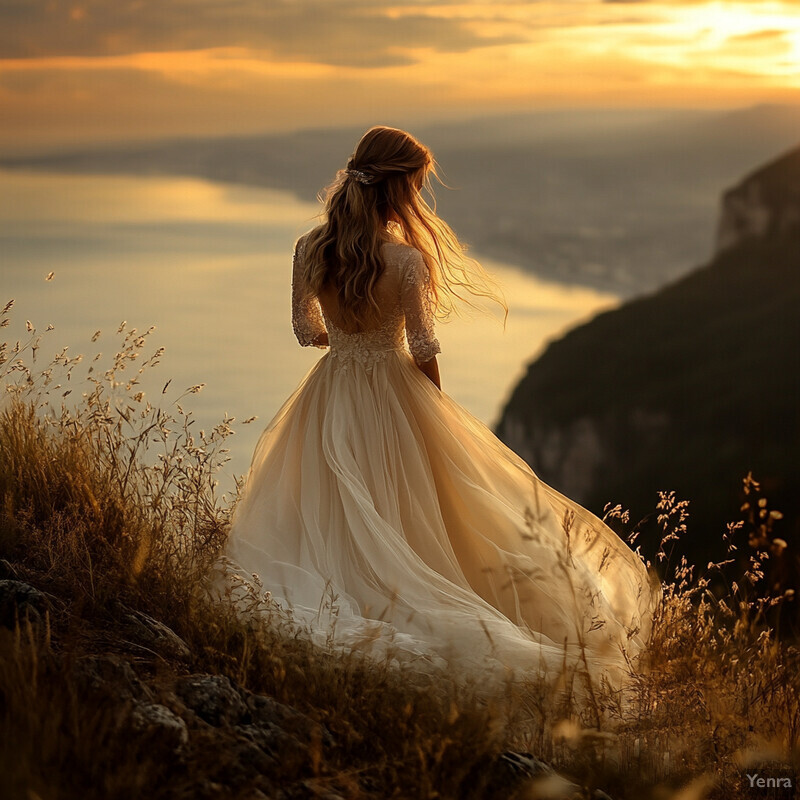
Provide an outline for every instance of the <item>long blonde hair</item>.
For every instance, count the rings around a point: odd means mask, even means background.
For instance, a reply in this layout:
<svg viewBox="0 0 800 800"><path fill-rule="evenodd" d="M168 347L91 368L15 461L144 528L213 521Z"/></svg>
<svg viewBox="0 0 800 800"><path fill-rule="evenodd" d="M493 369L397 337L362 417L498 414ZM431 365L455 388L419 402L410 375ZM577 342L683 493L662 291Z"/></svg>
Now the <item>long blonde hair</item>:
<svg viewBox="0 0 800 800"><path fill-rule="evenodd" d="M378 310L373 288L385 269L381 253L382 234L389 231L397 238L420 251L430 273L430 291L436 317L443 319L456 309L457 300L475 306L473 298L484 297L498 302L507 314L507 307L495 282L476 261L466 255L466 249L449 226L435 212L420 195L423 188L434 198L430 179L433 175L442 184L432 152L407 132L392 127L374 126L364 134L344 169L338 171L333 182L318 195L324 206L325 221L306 235L304 269L307 286L314 295L329 287L335 288L339 297L340 314L346 322L357 324L366 320L377 320Z"/></svg>

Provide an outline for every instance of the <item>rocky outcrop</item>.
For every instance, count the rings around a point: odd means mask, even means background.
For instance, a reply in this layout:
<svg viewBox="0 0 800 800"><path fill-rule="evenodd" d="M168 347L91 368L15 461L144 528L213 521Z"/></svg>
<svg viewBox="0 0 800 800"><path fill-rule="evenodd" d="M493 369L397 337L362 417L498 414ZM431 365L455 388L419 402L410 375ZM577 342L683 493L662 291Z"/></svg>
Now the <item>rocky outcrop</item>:
<svg viewBox="0 0 800 800"><path fill-rule="evenodd" d="M162 678L155 682L138 674L129 660L109 654L82 657L71 664L57 656L53 669L70 676L66 684L81 706L102 710L113 722L108 728L108 735L118 738L120 747L143 750L168 763L173 776L185 769L191 774L181 779L190 789L189 796L201 798L223 798L237 796L260 797L290 798L308 796L306 784L314 775L314 753L335 746L335 739L325 727L301 712L270 697L251 692L222 675L196 674L174 678ZM292 784L280 785L274 776L294 775ZM331 800L340 797L332 792Z"/></svg>
<svg viewBox="0 0 800 800"><path fill-rule="evenodd" d="M793 455L800 444L800 242L800 147L752 174L724 196L718 254L708 263L674 284L600 315L550 345L515 387L497 426L497 434L532 466L543 480L601 515L607 502L629 508L637 521L654 510L660 491L673 491L691 502L694 530L724 530L725 522L738 518L740 480L751 470L789 526L800 523L800 478ZM687 540L687 556L698 557L708 554L709 541Z"/></svg>
<svg viewBox="0 0 800 800"><path fill-rule="evenodd" d="M591 503L596 488L609 473L618 473L625 468L625 459L620 452L618 435L634 436L644 446L659 447L670 428L670 415L664 410L633 408L626 414L622 424L612 415L607 414L597 417L586 414L560 425L534 424L525 425L520 418L509 414L505 417L501 433L503 440L529 464L536 465L537 473L547 476L547 480L565 494L581 503Z"/></svg>
<svg viewBox="0 0 800 800"><path fill-rule="evenodd" d="M605 442L606 436L601 423L588 417L581 417L563 427L525 426L520 419L509 415L502 429L502 436L507 445L530 464L535 464L540 473L548 475L551 482L560 487L561 491L580 502L586 501L597 481L598 472L607 467L608 449Z"/></svg>
<svg viewBox="0 0 800 800"><path fill-rule="evenodd" d="M162 661L97 650L87 653L43 647L38 653L36 683L52 694L42 700L56 727L47 730L54 736L78 735L62 745L69 754L69 774L98 787L98 793L80 797L140 797L141 772L160 780L158 796L192 797L201 800L236 798L291 800L314 797L329 800L342 800L346 797L385 797L384 791L374 791L369 774L359 783L320 771L320 763L334 763L335 749L356 732L340 724L335 736L325 724L275 698L246 689L229 676L205 673L177 675ZM539 795L561 800L609 800L608 795L573 782L528 752L487 753L473 764L460 783L458 795L466 800L484 800ZM0 605L13 618L12 629L19 633L21 621L29 631L47 610L48 596L24 581L0 580ZM33 796L22 773L13 790L4 785L8 798ZM115 650L121 643L109 631L93 642ZM116 607L124 619L131 610L119 603ZM16 726L24 736L31 732L23 726ZM106 787L124 786L123 794ZM48 775L48 764L42 764L42 776ZM18 708L22 719L32 720Z"/></svg>
<svg viewBox="0 0 800 800"><path fill-rule="evenodd" d="M144 648L149 649L167 658L182 661L190 661L191 653L186 643L173 631L167 626L144 613L129 609L122 609L120 616L125 625L125 633L133 642Z"/></svg>
<svg viewBox="0 0 800 800"><path fill-rule="evenodd" d="M131 729L133 734L157 741L163 749L175 755L181 754L189 741L188 726L182 718L165 706L157 703L140 703L134 707L130 717Z"/></svg>
<svg viewBox="0 0 800 800"><path fill-rule="evenodd" d="M13 629L15 625L24 623L37 624L42 622L48 607L47 599L43 593L26 583L19 581L6 579L0 581L0 626Z"/></svg>
<svg viewBox="0 0 800 800"><path fill-rule="evenodd" d="M779 235L787 232L800 230L800 149L790 152L745 177L738 185L724 192L721 202L721 211L716 234L716 253L738 246L745 239Z"/></svg>

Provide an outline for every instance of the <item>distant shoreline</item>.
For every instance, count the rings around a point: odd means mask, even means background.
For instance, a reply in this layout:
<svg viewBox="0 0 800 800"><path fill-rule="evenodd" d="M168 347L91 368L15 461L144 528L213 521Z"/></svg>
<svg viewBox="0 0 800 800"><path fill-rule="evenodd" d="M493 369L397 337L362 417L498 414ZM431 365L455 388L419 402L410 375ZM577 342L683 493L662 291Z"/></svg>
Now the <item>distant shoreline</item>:
<svg viewBox="0 0 800 800"><path fill-rule="evenodd" d="M437 209L474 251L550 281L608 291L626 299L649 293L693 270L711 257L719 194L733 176L797 143L794 107L756 106L743 109L690 113L685 109L662 110L656 115L529 114L479 119L472 122L431 125L414 130L433 148L448 187L437 189ZM213 182L287 191L302 202L314 203L316 194L340 167L361 129L348 128L254 135L176 139L131 144L82 147L49 154L0 159L0 168L93 174L148 175L197 177Z"/></svg>

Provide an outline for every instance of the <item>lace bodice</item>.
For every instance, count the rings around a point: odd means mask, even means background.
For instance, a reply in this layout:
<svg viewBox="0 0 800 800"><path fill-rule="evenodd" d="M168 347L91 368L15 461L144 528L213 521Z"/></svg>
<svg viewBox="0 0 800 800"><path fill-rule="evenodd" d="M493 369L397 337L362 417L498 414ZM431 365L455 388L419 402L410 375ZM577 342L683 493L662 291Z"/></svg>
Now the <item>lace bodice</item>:
<svg viewBox="0 0 800 800"><path fill-rule="evenodd" d="M430 294L430 274L419 251L402 243L384 243L383 252L386 268L376 284L375 294L382 313L379 327L364 331L349 333L337 327L319 301L307 288L302 273L305 238L301 237L294 248L292 287L292 321L294 333L302 346L326 347L315 342L327 330L331 355L341 367L357 363L368 366L385 359L389 353L404 350L406 346L417 363L424 363L441 351L434 329L434 319Z"/></svg>

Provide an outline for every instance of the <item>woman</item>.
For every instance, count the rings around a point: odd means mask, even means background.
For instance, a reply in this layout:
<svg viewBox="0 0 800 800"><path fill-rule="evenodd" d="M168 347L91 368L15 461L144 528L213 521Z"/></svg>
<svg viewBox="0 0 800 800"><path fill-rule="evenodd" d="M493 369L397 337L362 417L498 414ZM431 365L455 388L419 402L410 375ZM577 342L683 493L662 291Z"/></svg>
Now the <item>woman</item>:
<svg viewBox="0 0 800 800"><path fill-rule="evenodd" d="M233 521L228 553L244 574L257 574L275 601L317 638L352 648L367 641L413 661L455 665L496 675L507 669L557 678L567 665L597 678L604 672L619 686L647 636L657 593L640 558L596 517L541 482L521 459L441 390L434 319L448 314L459 299L494 295L490 279L464 252L452 230L427 206L420 193L436 170L430 151L405 131L377 126L367 132L325 196L325 222L298 239L293 256L292 321L300 345L329 348L261 435Z"/></svg>

